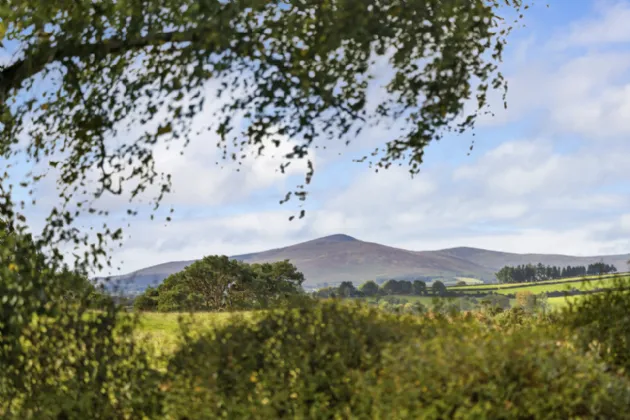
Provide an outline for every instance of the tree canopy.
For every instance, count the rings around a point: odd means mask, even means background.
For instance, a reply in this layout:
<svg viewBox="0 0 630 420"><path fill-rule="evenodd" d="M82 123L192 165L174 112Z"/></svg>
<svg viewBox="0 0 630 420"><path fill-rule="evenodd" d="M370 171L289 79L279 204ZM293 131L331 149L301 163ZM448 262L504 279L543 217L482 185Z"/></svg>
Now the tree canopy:
<svg viewBox="0 0 630 420"><path fill-rule="evenodd" d="M256 151L291 140L294 149L284 157L281 171L294 159L308 159L313 147L325 146L324 140L351 141L369 124L402 122L402 131L392 133L369 158L379 169L404 162L413 174L419 170L425 147L448 130L464 130L473 127L478 114L486 109L488 91L507 87L498 67L513 15L517 21L525 6L521 0L403 0L312 0L302 1L272 0L135 0L76 1L6 0L0 10L0 54L12 56L6 64L0 64L0 155L7 157L24 152L28 159L49 164L55 169L63 203L83 203L81 207L53 209L43 236L48 243L57 240L87 241L80 230L66 227L80 214L102 212L93 199L102 195L129 193L133 198L150 189L156 206L170 189L171 177L154 165L155 145L190 140L193 119L205 109L207 82L217 81L220 106L207 128L217 133L224 158L241 161L252 147ZM375 61L387 62L390 70L383 85L386 94L373 104L367 97ZM106 238L120 239L120 231L103 229L97 249ZM8 203L0 209L0 214L14 218L14 210ZM288 196L307 197L304 184ZM309 159L306 185L310 181L314 167ZM31 182L40 179L41 173L32 174ZM11 195L4 189L7 202Z"/></svg>
<svg viewBox="0 0 630 420"><path fill-rule="evenodd" d="M274 306L300 293L304 276L294 265L287 261L249 265L232 259L226 256L208 256L191 264L183 270L168 277L156 288L148 287L144 293L136 298L134 305L135 309L166 311L202 310L211 311L242 308L265 308Z"/></svg>

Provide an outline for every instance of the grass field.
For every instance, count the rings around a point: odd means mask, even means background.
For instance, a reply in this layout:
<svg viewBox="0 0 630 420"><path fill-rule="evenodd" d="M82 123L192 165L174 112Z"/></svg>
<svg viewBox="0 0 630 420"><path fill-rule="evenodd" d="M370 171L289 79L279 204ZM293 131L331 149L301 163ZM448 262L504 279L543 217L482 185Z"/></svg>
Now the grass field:
<svg viewBox="0 0 630 420"><path fill-rule="evenodd" d="M435 298L432 296L423 296L403 295L390 295L393 297L406 300L406 301L411 303L418 302L422 303L424 306L431 307ZM375 300L375 298L367 298L366 301L371 302ZM383 297L380 298L383 299Z"/></svg>
<svg viewBox="0 0 630 420"><path fill-rule="evenodd" d="M575 302L584 297L584 295L575 295L577 296L558 297L554 297L550 298L549 297L547 301L551 309L559 309L564 307L568 305L569 302Z"/></svg>
<svg viewBox="0 0 630 420"><path fill-rule="evenodd" d="M171 313L145 312L140 315L138 327L136 331L137 337L141 340L148 350L152 351L156 357L172 353L178 346L180 327L181 321L189 325L193 334L201 333L226 324L236 317L253 318L253 312L219 312L197 313L192 314L188 313Z"/></svg>
<svg viewBox="0 0 630 420"><path fill-rule="evenodd" d="M449 290L460 291L473 291L481 289L484 290L494 290L506 288L513 288L517 286L522 286L543 285L563 283L569 284L572 283L578 283L586 281L610 281L616 278L623 278L627 279L630 278L627 273L623 273L623 275L613 275L597 276L579 277L567 278L550 280L533 283L516 283L494 284L479 284L468 286L452 286L448 287Z"/></svg>
<svg viewBox="0 0 630 420"><path fill-rule="evenodd" d="M497 289L495 293L504 294L514 294L521 291L529 291L532 293L536 294L560 291L568 291L574 289L582 291L587 291L597 289L605 289L614 286L614 278L607 278L605 279L599 279L586 282L563 283L555 284L528 284L530 285L509 289Z"/></svg>
<svg viewBox="0 0 630 420"><path fill-rule="evenodd" d="M430 296L420 296L398 295L393 295L393 297L406 300L408 302L421 302L425 307L429 308L434 307L435 299L456 300L460 297L454 297L438 298ZM554 297L548 298L547 302L551 309L559 309L566 306L570 302L574 302L584 297L581 295L576 295L578 296ZM510 304L512 308L516 305L516 299L510 299ZM374 300L372 297L368 300Z"/></svg>
<svg viewBox="0 0 630 420"><path fill-rule="evenodd" d="M482 280L474 278L466 277L456 277L455 279L457 282L462 281L469 285L475 285L484 284Z"/></svg>
<svg viewBox="0 0 630 420"><path fill-rule="evenodd" d="M166 356L173 353L179 345L180 321L189 325L193 334L201 333L226 324L237 317L243 317L247 319L254 319L256 312L252 311L241 312L197 313L192 314L186 313L168 313L148 312L140 314L138 327L136 331L137 336L146 348L156 356L156 367L163 368L160 360L162 356ZM394 295L393 297L406 300L408 302L419 302L429 309L434 306L436 299L456 300L460 298L438 298L431 296ZM547 298L550 309L556 310L566 306L568 302L583 298L583 296L571 296ZM515 299L510 299L511 306L515 306ZM375 299L370 297L367 301L372 301ZM535 290L531 286L528 290ZM534 286L538 287L550 287L548 286ZM526 290L520 288L516 290Z"/></svg>

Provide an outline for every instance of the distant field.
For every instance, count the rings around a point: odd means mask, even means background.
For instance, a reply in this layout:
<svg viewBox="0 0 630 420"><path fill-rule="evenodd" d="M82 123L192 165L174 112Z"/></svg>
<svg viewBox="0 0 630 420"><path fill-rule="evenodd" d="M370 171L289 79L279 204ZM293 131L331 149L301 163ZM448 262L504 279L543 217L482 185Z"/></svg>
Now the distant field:
<svg viewBox="0 0 630 420"><path fill-rule="evenodd" d="M568 291L574 289L581 291L587 291L597 289L605 289L614 286L614 279L611 278L607 279L594 280L587 282L562 283L556 284L538 284L509 289L500 289L496 290L496 293L503 294L512 294L523 291L528 291L535 294L563 291Z"/></svg>
<svg viewBox="0 0 630 420"><path fill-rule="evenodd" d="M575 302L583 298L585 295L575 295L577 296L556 297L548 298L547 301L551 309L559 309L567 306L569 302Z"/></svg>
<svg viewBox="0 0 630 420"><path fill-rule="evenodd" d="M593 283L598 282L602 285L616 278L623 278L627 279L630 278L625 272L623 276L615 275L580 277L568 278L551 280L532 283L518 283L496 284L495 285L487 284L468 286L456 286L448 287L449 290L460 291L492 290L494 291L506 288L514 288L520 286L529 287L545 285L555 285L562 286L562 283L569 284L569 288L573 287L577 283L588 281ZM557 287L552 290L564 290ZM584 291L588 289L580 289Z"/></svg>
<svg viewBox="0 0 630 420"><path fill-rule="evenodd" d="M391 295L389 296L405 300L411 303L415 302L419 302L428 307L433 306L433 300L437 298L430 296L423 296L403 295ZM373 302L376 298L366 298L365 300L369 302ZM383 297L380 298L383 299Z"/></svg>
<svg viewBox="0 0 630 420"><path fill-rule="evenodd" d="M455 278L457 282L462 281L466 282L466 284L473 285L480 284L484 284L484 282L482 280L474 278L466 277L457 277Z"/></svg>
<svg viewBox="0 0 630 420"><path fill-rule="evenodd" d="M433 307L436 299L453 300L461 299L459 297L446 297L442 298L429 296L419 296L399 295L395 295L392 297L400 298L412 303L418 301L422 303L425 307L429 308ZM554 310L564 307L570 302L574 302L584 297L581 295L576 295L578 296L556 297L548 298L547 302L550 308ZM513 307L516 305L516 299L510 299L510 306ZM375 299L371 298L369 300L373 301Z"/></svg>

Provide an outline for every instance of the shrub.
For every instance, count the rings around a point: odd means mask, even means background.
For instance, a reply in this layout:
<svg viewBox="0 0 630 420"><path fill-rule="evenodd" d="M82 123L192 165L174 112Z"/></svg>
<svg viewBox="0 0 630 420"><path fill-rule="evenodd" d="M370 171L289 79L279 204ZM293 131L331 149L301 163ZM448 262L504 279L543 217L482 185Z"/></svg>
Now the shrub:
<svg viewBox="0 0 630 420"><path fill-rule="evenodd" d="M67 307L65 315L57 317L43 317L33 316L28 324L21 331L20 346L10 353L4 352L0 371L0 418L29 419L154 418L162 412L161 404L162 396L159 387L161 375L151 368L147 355L135 345L132 334L134 323L131 319L124 320L114 311L84 313L76 307Z"/></svg>
<svg viewBox="0 0 630 420"><path fill-rule="evenodd" d="M630 283L628 279L616 278L614 282L614 287L603 292L587 295L569 305L563 310L562 315L558 320L560 324L567 326L572 332L575 343L584 351L593 351L603 358L610 365L630 371Z"/></svg>
<svg viewBox="0 0 630 420"><path fill-rule="evenodd" d="M186 340L184 347L170 360L166 415L190 418L424 418L623 418L630 399L630 384L626 378L606 371L596 357L585 355L551 329L529 327L501 329L495 319L480 322L471 314L454 318L438 317L433 319L390 314L365 306L327 302L308 308L268 312L257 323L242 320L195 340ZM520 308L500 314L499 318L527 316Z"/></svg>
<svg viewBox="0 0 630 420"><path fill-rule="evenodd" d="M259 322L238 321L196 340L189 340L173 358L169 367L171 381L168 399L168 411L180 417L197 418L245 418L253 416L259 418L302 418L307 417L328 418L347 411L357 389L351 379L354 372L366 371L379 365L382 350L392 343L400 343L418 334L420 327L414 318L389 314L367 306L344 304L332 301L305 308L268 312Z"/></svg>
<svg viewBox="0 0 630 420"><path fill-rule="evenodd" d="M627 405L630 401L630 388L627 380L605 372L597 361L583 355L565 344L530 329L522 329L508 335L498 331L486 330L469 324L464 327L443 325L440 335L431 339L402 344L385 350L381 367L367 373L353 374L352 380L357 388L349 405L353 418L421 418L425 419L470 418L506 419L511 418L627 418Z"/></svg>
<svg viewBox="0 0 630 420"><path fill-rule="evenodd" d="M135 310L142 311L153 311L157 310L158 304L158 300L145 294L142 294L135 298L133 306Z"/></svg>

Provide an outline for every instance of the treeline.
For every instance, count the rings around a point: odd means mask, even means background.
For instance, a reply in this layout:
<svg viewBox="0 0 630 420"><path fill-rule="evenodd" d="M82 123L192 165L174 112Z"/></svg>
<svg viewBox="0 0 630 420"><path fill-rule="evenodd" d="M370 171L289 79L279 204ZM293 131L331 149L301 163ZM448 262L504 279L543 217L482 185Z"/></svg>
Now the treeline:
<svg viewBox="0 0 630 420"><path fill-rule="evenodd" d="M173 311L213 311L252 308L265 308L275 306L283 301L304 294L301 287L305 276L292 264L287 260L273 263L249 264L230 259L226 256L208 256L193 263L182 271L170 276L156 288L150 287L133 301L135 310L168 312Z"/></svg>
<svg viewBox="0 0 630 420"><path fill-rule="evenodd" d="M318 298L340 297L344 298L361 297L387 296L390 295L409 295L424 296L428 295L443 296L447 293L447 288L442 282L438 281L434 282L429 289L425 282L421 280L407 281L409 280L392 280L385 281L382 286L371 280L364 283L357 288L349 281L342 282L339 286L322 288L313 293Z"/></svg>
<svg viewBox="0 0 630 420"><path fill-rule="evenodd" d="M617 272L616 266L600 262L583 266L571 266L561 267L539 264L535 265L531 264L515 266L505 266L494 275L500 283L512 283L533 282L581 276L607 274Z"/></svg>

